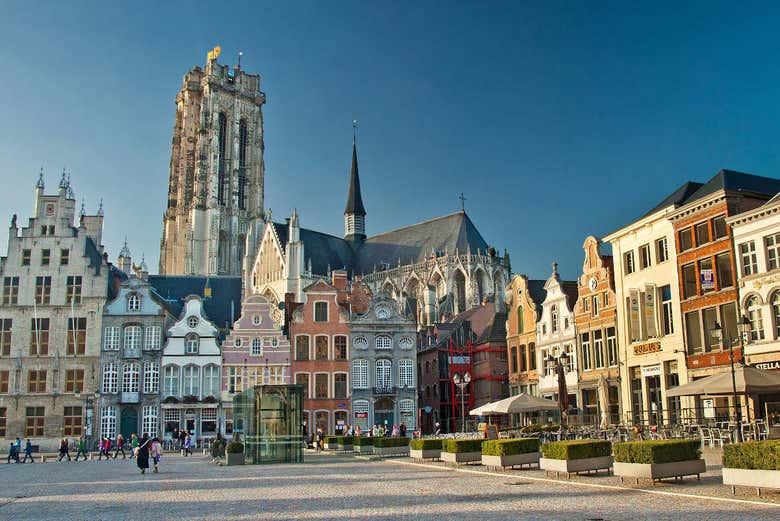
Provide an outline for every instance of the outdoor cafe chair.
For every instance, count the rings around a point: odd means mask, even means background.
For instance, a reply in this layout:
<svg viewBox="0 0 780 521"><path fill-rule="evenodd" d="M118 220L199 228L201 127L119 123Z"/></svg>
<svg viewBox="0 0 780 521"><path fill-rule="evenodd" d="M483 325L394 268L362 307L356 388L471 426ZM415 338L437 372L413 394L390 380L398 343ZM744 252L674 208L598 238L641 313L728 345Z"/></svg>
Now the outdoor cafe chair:
<svg viewBox="0 0 780 521"><path fill-rule="evenodd" d="M712 429L705 427L699 427L699 432L702 442L702 446L709 444L710 447L713 447L714 439L713 441Z"/></svg>

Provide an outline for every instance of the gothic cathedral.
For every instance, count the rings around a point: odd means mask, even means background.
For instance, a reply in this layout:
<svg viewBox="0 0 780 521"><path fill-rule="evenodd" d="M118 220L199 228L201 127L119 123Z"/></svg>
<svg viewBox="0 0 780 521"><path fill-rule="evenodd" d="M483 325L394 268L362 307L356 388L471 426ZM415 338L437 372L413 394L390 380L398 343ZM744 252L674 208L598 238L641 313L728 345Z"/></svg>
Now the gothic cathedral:
<svg viewBox="0 0 780 521"><path fill-rule="evenodd" d="M204 70L197 66L184 77L181 89L175 98L177 107L172 143L168 205L165 213L161 243L159 273L170 275L242 275L245 247L256 248L251 239L260 236L263 228L264 150L262 106L265 102L265 94L260 91L260 76L244 73L239 65L232 67L218 63L211 52Z"/></svg>

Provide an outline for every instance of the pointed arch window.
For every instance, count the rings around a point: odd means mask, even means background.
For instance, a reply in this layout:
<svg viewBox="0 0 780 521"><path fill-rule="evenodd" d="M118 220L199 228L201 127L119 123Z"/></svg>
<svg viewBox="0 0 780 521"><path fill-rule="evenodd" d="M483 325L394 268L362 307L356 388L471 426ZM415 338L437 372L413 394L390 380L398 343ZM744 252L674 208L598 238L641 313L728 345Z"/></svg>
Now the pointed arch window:
<svg viewBox="0 0 780 521"><path fill-rule="evenodd" d="M238 184L238 201L239 209L246 209L247 161L248 134L247 127L247 123L245 119L241 119L239 126L239 161Z"/></svg>
<svg viewBox="0 0 780 521"><path fill-rule="evenodd" d="M227 118L224 112L221 112L218 117L218 198L219 204L225 204L228 189L227 168L226 148L227 134Z"/></svg>

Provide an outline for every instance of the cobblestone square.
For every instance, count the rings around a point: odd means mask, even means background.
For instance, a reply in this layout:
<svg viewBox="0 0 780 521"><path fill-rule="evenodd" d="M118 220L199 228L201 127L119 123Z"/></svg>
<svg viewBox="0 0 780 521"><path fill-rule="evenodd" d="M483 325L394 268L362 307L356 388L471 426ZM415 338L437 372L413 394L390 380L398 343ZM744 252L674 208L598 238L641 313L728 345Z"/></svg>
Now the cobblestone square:
<svg viewBox="0 0 780 521"><path fill-rule="evenodd" d="M208 463L204 457L164 456L159 474L140 474L134 463L126 461L0 465L3 488L0 504L0 520L150 520L301 519L318 520L341 519L403 520L440 519L603 520L670 520L693 519L730 520L740 519L763 520L780 519L779 506L659 494L628 488L620 490L525 479L521 471L498 476L382 461L368 461L347 456L307 455L305 464L289 465L222 467ZM526 476L541 476L533 471Z"/></svg>

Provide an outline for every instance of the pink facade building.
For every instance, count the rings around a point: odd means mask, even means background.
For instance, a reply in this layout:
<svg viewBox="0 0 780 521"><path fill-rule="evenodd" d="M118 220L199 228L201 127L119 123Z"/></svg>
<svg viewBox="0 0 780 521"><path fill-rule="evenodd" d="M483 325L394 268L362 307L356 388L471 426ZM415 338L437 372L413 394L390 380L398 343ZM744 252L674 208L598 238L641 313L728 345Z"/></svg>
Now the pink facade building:
<svg viewBox="0 0 780 521"><path fill-rule="evenodd" d="M242 304L242 314L234 324L222 345L222 401L225 414L225 432L228 436L241 429L239 425L233 425L233 413L232 402L234 394L258 385L287 385L292 383L291 370L292 355L289 341L282 331L283 321L283 312L261 295L252 295L245 298Z"/></svg>

